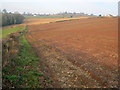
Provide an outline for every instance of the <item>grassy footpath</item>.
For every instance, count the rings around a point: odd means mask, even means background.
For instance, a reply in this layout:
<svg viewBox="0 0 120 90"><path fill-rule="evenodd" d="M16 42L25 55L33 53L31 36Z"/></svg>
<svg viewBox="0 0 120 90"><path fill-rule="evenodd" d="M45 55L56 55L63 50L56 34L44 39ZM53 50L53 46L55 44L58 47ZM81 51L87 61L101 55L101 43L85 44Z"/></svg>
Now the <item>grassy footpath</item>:
<svg viewBox="0 0 120 90"><path fill-rule="evenodd" d="M30 88L46 88L44 87L48 88L52 87L52 85L53 81L49 79L50 78L42 73L40 64L40 60L36 55L33 49L26 39L24 35L22 35L20 41L20 42L22 45L22 46L18 55L18 57L17 57L11 61L11 62L8 66L3 69L3 83L4 87L11 87L13 88L17 87Z"/></svg>
<svg viewBox="0 0 120 90"><path fill-rule="evenodd" d="M2 37L2 38L6 38L9 34L17 32L24 30L25 30L25 26L17 26L15 27L3 28L2 32L1 31L0 33L2 33Z"/></svg>

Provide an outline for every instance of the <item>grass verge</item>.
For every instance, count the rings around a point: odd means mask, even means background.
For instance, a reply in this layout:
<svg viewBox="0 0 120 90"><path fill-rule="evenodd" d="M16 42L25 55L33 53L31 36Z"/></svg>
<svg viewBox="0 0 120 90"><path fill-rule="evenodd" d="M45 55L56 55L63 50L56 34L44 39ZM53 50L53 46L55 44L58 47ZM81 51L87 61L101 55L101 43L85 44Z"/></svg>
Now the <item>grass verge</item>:
<svg viewBox="0 0 120 90"><path fill-rule="evenodd" d="M26 39L24 35L23 35L20 40L20 41L22 45L22 46L18 55L18 57L17 57L11 61L11 62L8 66L3 69L3 87L18 88L43 88L52 87L52 82L54 81L50 80L49 79L49 78L43 74L43 72L39 69L41 68L39 63L40 63L39 59L35 54L34 50L33 49Z"/></svg>
<svg viewBox="0 0 120 90"><path fill-rule="evenodd" d="M6 38L9 34L17 32L24 30L25 30L25 26L17 26L15 27L3 28L2 32L1 31L0 34L2 33L2 37L2 38Z"/></svg>

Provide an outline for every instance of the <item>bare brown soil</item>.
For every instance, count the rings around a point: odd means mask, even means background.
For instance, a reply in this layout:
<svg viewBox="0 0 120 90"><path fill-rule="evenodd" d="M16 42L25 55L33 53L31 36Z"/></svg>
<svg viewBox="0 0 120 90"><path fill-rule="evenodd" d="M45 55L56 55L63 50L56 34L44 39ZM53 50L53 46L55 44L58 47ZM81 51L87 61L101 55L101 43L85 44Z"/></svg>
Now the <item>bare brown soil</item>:
<svg viewBox="0 0 120 90"><path fill-rule="evenodd" d="M84 19L69 21L61 22L57 22L45 24L38 24L30 25L28 34L26 36L28 40L35 49L40 58L42 58L43 65L45 65L45 69L46 73L49 73L50 77L56 82L56 86L54 87L62 87L66 88L73 87L85 88L86 87L90 88L97 87L105 87L109 88L113 87L117 87L118 83L118 31L118 23L117 18L87 18L89 19Z"/></svg>

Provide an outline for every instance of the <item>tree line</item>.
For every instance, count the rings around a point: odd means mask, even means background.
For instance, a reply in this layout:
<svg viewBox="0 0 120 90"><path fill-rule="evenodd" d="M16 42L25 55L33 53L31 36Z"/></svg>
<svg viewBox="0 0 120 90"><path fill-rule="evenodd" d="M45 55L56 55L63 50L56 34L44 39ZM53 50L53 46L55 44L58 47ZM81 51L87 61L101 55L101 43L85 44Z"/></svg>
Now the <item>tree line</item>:
<svg viewBox="0 0 120 90"><path fill-rule="evenodd" d="M15 24L21 24L23 22L24 18L24 16L18 13L19 12L13 13L9 12L9 14L6 9L3 9L2 13L1 11L2 15L2 26L5 26Z"/></svg>

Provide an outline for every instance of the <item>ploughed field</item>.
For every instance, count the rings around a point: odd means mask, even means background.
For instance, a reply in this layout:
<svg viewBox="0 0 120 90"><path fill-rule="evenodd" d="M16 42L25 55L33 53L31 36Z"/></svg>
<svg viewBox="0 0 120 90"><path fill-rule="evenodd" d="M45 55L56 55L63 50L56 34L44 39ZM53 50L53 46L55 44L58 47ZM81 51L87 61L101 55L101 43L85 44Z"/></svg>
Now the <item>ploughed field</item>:
<svg viewBox="0 0 120 90"><path fill-rule="evenodd" d="M117 87L118 85L118 55L118 23L117 18L85 18L87 19L72 20L70 21L56 22L44 24L38 24L30 25L29 27L29 31L26 36L28 40L33 47L36 51L39 57L42 58L42 61L45 67L44 69L47 74L53 79L56 84L55 87L65 87L63 88L72 87L78 87L82 88L89 87L87 88L100 87Z"/></svg>

